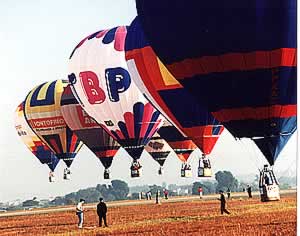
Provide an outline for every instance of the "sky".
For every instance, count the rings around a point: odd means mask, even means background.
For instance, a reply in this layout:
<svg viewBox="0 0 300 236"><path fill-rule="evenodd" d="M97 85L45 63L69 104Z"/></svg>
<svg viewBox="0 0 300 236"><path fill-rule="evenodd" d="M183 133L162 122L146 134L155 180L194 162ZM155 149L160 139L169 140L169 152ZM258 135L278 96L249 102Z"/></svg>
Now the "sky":
<svg viewBox="0 0 300 236"><path fill-rule="evenodd" d="M25 146L17 134L14 127L14 111L33 87L47 81L66 78L69 54L82 38L96 31L121 25L129 25L136 15L134 0L116 0L112 1L102 0L66 0L62 1L56 0L49 1L33 0L22 1L10 0L2 0L0 4L0 69L1 73L0 100L1 109L0 124L0 202L18 199L26 199L34 197L45 198L62 195L88 187L93 187L98 184L109 183L109 181L103 179L103 168L100 162L88 148L83 147L78 154L71 168L73 180L67 181L62 180L63 162L59 164L56 170L56 183L48 183L48 167L41 164ZM170 154L165 164L165 172L163 176L157 176L158 165L146 152L141 157L142 171L142 177L137 179L131 179L129 169L131 160L124 150L120 150L115 157L111 170L112 179L119 179L127 181L130 185L157 184L168 183L189 184L200 180L196 176L198 158L201 154L200 151L195 151L190 158L194 173L192 179L184 179L180 177L180 162L174 153ZM237 175L257 174L259 169L265 162L260 151L249 141L236 141L229 132L224 131L211 154L211 160L214 173L220 170L228 170ZM297 133L295 133L280 155L274 167L275 172L279 175L296 173L297 139Z"/></svg>

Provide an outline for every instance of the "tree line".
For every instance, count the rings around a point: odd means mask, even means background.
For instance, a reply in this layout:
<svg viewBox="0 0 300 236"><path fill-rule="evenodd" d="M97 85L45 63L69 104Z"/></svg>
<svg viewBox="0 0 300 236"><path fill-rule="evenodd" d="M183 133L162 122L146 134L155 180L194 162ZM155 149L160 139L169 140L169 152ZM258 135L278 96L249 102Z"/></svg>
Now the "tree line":
<svg viewBox="0 0 300 236"><path fill-rule="evenodd" d="M180 186L175 184L169 184L163 183L162 186L158 185L151 185L135 186L130 188L126 182L121 180L112 180L110 185L103 184L99 184L95 187L80 189L79 191L70 193L63 196L56 197L55 199L44 204L43 207L54 205L75 205L81 198L85 199L87 203L97 202L100 197L104 198L107 201L113 201L131 199L140 199L141 193L145 193L149 191L154 195L158 190L162 197L164 189L168 189L169 196L188 195L194 194L198 196L198 188L202 186L203 194L212 194L217 193L221 190L225 191L229 188L231 192L242 192L246 188L247 184L251 185L253 191L258 191L258 179L254 179L252 183L244 183L237 180L230 171L218 171L215 175L215 180L207 180L194 182L192 185L184 185ZM23 207L36 206L41 206L41 202L34 198L33 199L24 201L22 204ZM289 188L288 184L285 183L280 186L282 190Z"/></svg>
<svg viewBox="0 0 300 236"><path fill-rule="evenodd" d="M157 185L149 185L143 186L139 192L133 192L129 194L130 190L129 186L125 181L119 180L112 180L110 185L102 184L98 184L96 187L84 189L78 190L80 191L70 193L62 197L57 197L51 202L55 205L65 205L76 204L81 198L85 199L87 203L97 202L100 197L104 198L107 201L112 201L130 199L139 199L141 192L144 193L150 191L153 195L159 190L160 195L163 196L163 190L168 188L165 183L163 186ZM238 191L242 191L242 188L238 181L232 174L230 171L218 171L215 175L216 181L208 181L194 182L193 185L179 186L173 184L168 186L169 190L169 196L173 196L191 194L198 194L198 189L201 185L204 194L211 194L216 193L220 190L226 191L228 187L232 192ZM186 190L184 194L177 190L182 189ZM254 191L255 190L255 186L253 186Z"/></svg>

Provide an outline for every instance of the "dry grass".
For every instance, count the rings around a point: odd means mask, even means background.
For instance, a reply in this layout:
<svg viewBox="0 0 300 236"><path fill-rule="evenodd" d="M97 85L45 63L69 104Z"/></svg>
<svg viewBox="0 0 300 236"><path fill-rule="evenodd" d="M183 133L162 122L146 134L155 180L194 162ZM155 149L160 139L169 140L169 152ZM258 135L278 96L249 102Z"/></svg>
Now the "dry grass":
<svg viewBox="0 0 300 236"><path fill-rule="evenodd" d="M95 210L89 210L85 212L85 218L84 229L77 229L77 217L74 212L60 212L48 214L8 217L0 219L0 235L51 235L55 236L92 235L100 236L105 235L203 235L207 236L224 235L296 235L296 195L290 195L282 198L282 200L277 202L261 203L259 199L233 200L228 201L228 208L232 215L220 215L219 210L219 200L167 203L160 205L145 205L114 207L109 207L108 220L109 228L98 228L97 216Z"/></svg>

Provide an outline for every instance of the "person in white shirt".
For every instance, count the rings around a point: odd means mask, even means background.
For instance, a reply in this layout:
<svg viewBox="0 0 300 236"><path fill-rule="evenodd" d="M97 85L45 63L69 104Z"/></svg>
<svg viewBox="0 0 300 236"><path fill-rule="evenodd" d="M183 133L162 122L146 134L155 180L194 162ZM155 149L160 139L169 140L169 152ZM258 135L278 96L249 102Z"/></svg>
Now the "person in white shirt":
<svg viewBox="0 0 300 236"><path fill-rule="evenodd" d="M84 199L80 199L80 200L76 207L76 215L77 215L79 220L78 225L79 228L82 228L83 222L83 212L84 210L83 205L85 202L85 200Z"/></svg>

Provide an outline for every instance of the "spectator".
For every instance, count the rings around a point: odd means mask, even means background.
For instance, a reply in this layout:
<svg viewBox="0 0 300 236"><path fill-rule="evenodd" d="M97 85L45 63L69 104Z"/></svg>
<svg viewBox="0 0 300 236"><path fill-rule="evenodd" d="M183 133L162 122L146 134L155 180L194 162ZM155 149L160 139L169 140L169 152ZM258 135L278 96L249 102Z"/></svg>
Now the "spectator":
<svg viewBox="0 0 300 236"><path fill-rule="evenodd" d="M156 192L156 204L159 204L160 203L159 200L160 191L158 189Z"/></svg>
<svg viewBox="0 0 300 236"><path fill-rule="evenodd" d="M167 201L168 198L168 190L166 189L164 189L164 196Z"/></svg>
<svg viewBox="0 0 300 236"><path fill-rule="evenodd" d="M222 215L225 211L226 214L230 214L230 213L226 208L226 201L225 197L223 193L223 191L219 191L220 195L220 198L217 200L220 200L221 204L220 207L221 205L221 213Z"/></svg>
<svg viewBox="0 0 300 236"><path fill-rule="evenodd" d="M79 220L78 223L78 227L81 228L82 228L83 224L83 212L84 210L83 205L85 202L85 200L84 199L80 199L80 200L76 207L76 215L77 215Z"/></svg>
<svg viewBox="0 0 300 236"><path fill-rule="evenodd" d="M102 197L101 199L100 197L99 202L97 206L97 214L99 218L99 227L102 227L102 219L103 219L105 227L108 227L106 217L107 211L107 207Z"/></svg>
<svg viewBox="0 0 300 236"><path fill-rule="evenodd" d="M227 191L227 196L229 200L230 198L231 192L228 186Z"/></svg>
<svg viewBox="0 0 300 236"><path fill-rule="evenodd" d="M198 190L200 198L201 200L203 195L203 190L201 186L198 188Z"/></svg>
<svg viewBox="0 0 300 236"><path fill-rule="evenodd" d="M249 199L250 198L252 198L252 190L250 185L247 185L247 190Z"/></svg>

